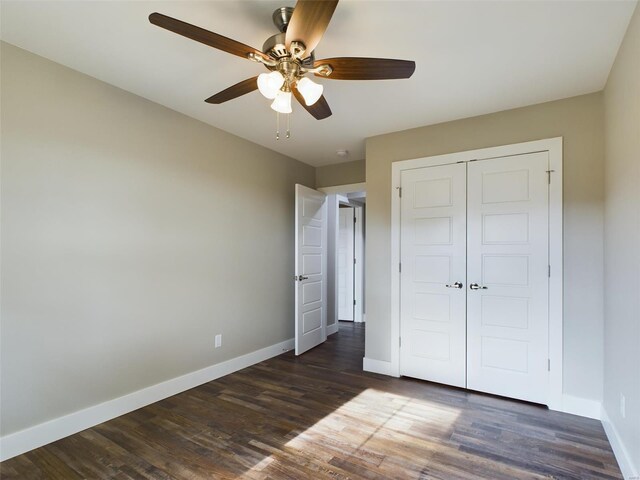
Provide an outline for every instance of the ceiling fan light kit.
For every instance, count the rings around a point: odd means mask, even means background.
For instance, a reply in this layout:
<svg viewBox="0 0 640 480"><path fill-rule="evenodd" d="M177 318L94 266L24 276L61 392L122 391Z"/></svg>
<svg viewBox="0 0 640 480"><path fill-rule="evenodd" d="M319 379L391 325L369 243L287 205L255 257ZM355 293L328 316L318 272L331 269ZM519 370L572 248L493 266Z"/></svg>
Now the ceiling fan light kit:
<svg viewBox="0 0 640 480"><path fill-rule="evenodd" d="M310 106L314 104L319 100L323 93L323 85L316 83L307 77L303 77L297 81L297 88L300 93L304 99L307 106Z"/></svg>
<svg viewBox="0 0 640 480"><path fill-rule="evenodd" d="M323 78L343 80L373 80L410 78L415 69L415 62L404 60L350 57L342 57L320 60L315 60L314 52L324 33L338 4L338 0L298 0L295 8L282 7L274 11L272 20L280 32L264 41L262 51L215 33L159 13L152 13L148 20L153 24L196 41L264 65L270 71L240 82L206 99L207 103L220 104L258 89L263 96L273 100L270 107L278 113L288 114L292 112L292 95L315 118L320 120L331 116L332 112L323 94L323 86L305 75L310 74ZM279 139L279 119L278 115L276 138ZM287 118L287 138L289 138L289 118Z"/></svg>
<svg viewBox="0 0 640 480"><path fill-rule="evenodd" d="M258 88L260 92L265 98L270 99L275 99L278 92L279 92L285 81L285 78L277 70L268 74L264 73L260 74L257 81Z"/></svg>
<svg viewBox="0 0 640 480"><path fill-rule="evenodd" d="M291 92L279 91L276 95L274 100L271 105L272 109L279 113L288 114L292 113L291 98Z"/></svg>

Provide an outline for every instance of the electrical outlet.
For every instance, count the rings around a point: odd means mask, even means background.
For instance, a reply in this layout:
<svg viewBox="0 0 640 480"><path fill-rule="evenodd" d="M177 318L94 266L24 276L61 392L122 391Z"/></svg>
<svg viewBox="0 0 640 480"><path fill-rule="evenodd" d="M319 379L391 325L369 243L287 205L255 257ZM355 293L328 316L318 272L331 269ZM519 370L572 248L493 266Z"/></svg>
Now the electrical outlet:
<svg viewBox="0 0 640 480"><path fill-rule="evenodd" d="M217 348L221 347L222 343L222 334L217 334L215 337L215 348Z"/></svg>
<svg viewBox="0 0 640 480"><path fill-rule="evenodd" d="M626 418L626 400L624 395L622 394L620 394L620 411L622 418Z"/></svg>

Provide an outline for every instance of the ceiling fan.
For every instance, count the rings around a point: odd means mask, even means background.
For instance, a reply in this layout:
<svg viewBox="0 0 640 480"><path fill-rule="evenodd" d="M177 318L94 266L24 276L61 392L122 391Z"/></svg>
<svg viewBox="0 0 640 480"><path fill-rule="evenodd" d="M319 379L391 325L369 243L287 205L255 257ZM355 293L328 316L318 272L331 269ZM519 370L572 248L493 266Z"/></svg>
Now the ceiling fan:
<svg viewBox="0 0 640 480"><path fill-rule="evenodd" d="M232 54L263 64L270 72L246 79L204 100L212 104L220 104L258 89L266 97L273 100L271 107L278 113L291 113L291 100L292 94L312 116L319 120L329 117L333 113L323 95L323 86L312 81L306 74L313 74L319 77L342 80L373 80L410 78L415 69L415 62L404 60L354 57L341 57L315 60L314 50L322 38L339 0L298 0L296 7L281 7L274 12L272 18L280 33L269 37L264 43L262 51L210 31L158 13L152 13L149 17L150 23L191 39Z"/></svg>

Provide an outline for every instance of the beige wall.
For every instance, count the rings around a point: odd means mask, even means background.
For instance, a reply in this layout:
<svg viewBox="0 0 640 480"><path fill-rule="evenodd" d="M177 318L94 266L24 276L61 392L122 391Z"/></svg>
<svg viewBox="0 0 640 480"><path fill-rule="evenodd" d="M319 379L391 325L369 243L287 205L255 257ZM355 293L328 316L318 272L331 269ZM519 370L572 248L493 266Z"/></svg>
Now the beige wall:
<svg viewBox="0 0 640 480"><path fill-rule="evenodd" d="M608 80L604 94L606 159L605 168L605 278L604 407L608 416L616 427L636 469L636 476L640 471L640 231L640 7L637 7ZM622 418L620 411L620 394L626 397L626 418Z"/></svg>
<svg viewBox="0 0 640 480"><path fill-rule="evenodd" d="M1 168L2 261L1 430L3 435L293 337L293 232L294 182L314 186L313 168L54 63L3 43L1 53ZM214 334L223 333L223 347L214 350Z"/></svg>
<svg viewBox="0 0 640 480"><path fill-rule="evenodd" d="M602 396L603 326L602 274L603 270L603 105L601 92L553 102L369 138L366 145L367 219L367 324L366 357L384 361L390 361L390 239L391 163L395 161L561 136L564 138L564 392L588 399L600 400Z"/></svg>
<svg viewBox="0 0 640 480"><path fill-rule="evenodd" d="M365 182L365 160L354 161L324 166L316 168L316 175L315 180L317 188L342 185Z"/></svg>

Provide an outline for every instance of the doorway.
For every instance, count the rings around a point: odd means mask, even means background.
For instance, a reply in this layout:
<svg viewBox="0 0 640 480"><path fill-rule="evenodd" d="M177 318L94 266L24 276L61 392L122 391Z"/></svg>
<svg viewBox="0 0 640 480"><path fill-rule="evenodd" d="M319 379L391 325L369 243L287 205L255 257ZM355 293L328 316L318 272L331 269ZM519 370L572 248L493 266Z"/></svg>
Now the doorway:
<svg viewBox="0 0 640 480"><path fill-rule="evenodd" d="M365 219L366 203L366 187L364 183L320 188L319 190L327 194L328 214L328 252L327 281L328 288L327 311L327 334L329 335L338 331L340 321L345 322L363 323L366 317L366 304L364 296L364 269L366 225Z"/></svg>
<svg viewBox="0 0 640 480"><path fill-rule="evenodd" d="M346 201L341 201L338 210L338 230L336 251L337 257L337 272L336 279L338 291L337 303L338 321L362 322L363 311L361 307L363 302L363 267L364 263L363 254L364 239L363 222L364 202Z"/></svg>

